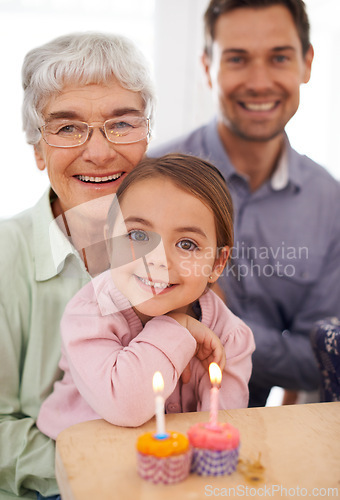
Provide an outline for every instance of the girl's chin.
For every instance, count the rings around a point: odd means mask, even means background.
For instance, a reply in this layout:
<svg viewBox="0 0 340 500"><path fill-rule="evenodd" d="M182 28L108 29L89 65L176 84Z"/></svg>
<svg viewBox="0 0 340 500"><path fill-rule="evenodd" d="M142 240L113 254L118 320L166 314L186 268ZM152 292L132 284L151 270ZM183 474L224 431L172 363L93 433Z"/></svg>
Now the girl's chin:
<svg viewBox="0 0 340 500"><path fill-rule="evenodd" d="M133 308L138 315L142 315L151 319L152 318L157 316L161 316L166 314L171 311L167 309L157 309L146 307L140 307L138 304L137 306L133 306Z"/></svg>
<svg viewBox="0 0 340 500"><path fill-rule="evenodd" d="M166 314L172 311L172 309L168 307L164 306L161 307L151 303L151 300L145 302L133 305L133 308L136 313L142 321L145 320L147 321L157 316L167 315Z"/></svg>

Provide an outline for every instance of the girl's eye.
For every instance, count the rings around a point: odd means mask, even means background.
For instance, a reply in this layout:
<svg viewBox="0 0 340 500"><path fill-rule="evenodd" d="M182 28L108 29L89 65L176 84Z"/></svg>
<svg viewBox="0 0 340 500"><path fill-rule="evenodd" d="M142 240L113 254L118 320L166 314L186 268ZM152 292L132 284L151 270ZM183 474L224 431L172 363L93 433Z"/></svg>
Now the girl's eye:
<svg viewBox="0 0 340 500"><path fill-rule="evenodd" d="M140 242L144 242L149 240L148 234L144 231L140 230L133 230L128 233L129 238L134 241Z"/></svg>
<svg viewBox="0 0 340 500"><path fill-rule="evenodd" d="M197 248L197 246L193 241L189 240L181 240L181 241L177 243L177 246L182 249L187 251L191 251Z"/></svg>

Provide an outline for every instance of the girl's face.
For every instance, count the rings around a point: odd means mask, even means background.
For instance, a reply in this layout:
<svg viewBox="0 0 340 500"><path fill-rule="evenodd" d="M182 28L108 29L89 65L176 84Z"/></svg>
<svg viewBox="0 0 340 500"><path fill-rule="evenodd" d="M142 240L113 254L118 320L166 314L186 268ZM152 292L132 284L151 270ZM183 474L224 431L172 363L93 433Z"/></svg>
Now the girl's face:
<svg viewBox="0 0 340 500"><path fill-rule="evenodd" d="M129 300L143 323L155 316L163 315L171 311L190 313L190 305L203 294L208 284L216 281L222 272L228 252L221 252L220 257L216 258L217 248L214 213L196 197L178 187L165 176L139 181L127 189L120 203L121 214L117 219L113 230L112 275L115 285ZM127 256L128 263L122 265L121 257L114 256Z"/></svg>

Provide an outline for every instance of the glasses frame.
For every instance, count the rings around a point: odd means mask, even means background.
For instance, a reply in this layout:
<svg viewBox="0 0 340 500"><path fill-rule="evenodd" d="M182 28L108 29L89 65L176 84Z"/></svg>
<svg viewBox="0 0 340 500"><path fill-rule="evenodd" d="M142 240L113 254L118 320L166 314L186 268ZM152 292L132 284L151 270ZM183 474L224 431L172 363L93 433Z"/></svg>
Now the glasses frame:
<svg viewBox="0 0 340 500"><path fill-rule="evenodd" d="M106 123L112 120L112 117L101 124L103 125L91 125L86 122L79 120L74 120L75 122L83 124L87 126L87 134L85 140L81 144L65 145L58 145L50 144L46 139L44 135L45 127L49 124L45 124L38 129L43 139L49 146L59 148L67 149L71 148L80 147L84 145L92 136L92 131L90 134L90 129L98 128L105 138L112 144L124 145L136 143L146 139L148 144L151 136L150 119L151 118L147 117L142 119L146 120L147 126L147 131L146 136L142 138L137 140L124 142L118 141L113 141L109 138L105 127Z"/></svg>

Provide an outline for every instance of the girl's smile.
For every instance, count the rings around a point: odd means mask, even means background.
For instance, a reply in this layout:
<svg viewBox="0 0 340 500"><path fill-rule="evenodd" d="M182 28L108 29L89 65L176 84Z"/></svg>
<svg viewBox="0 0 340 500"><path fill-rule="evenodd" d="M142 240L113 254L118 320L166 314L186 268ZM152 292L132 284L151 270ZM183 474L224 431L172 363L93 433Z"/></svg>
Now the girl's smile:
<svg viewBox="0 0 340 500"><path fill-rule="evenodd" d="M157 294L164 293L177 285L174 284L170 284L165 282L157 281L152 281L147 278L145 278L135 275L136 281L139 286L143 289L147 291L152 291L153 295Z"/></svg>

